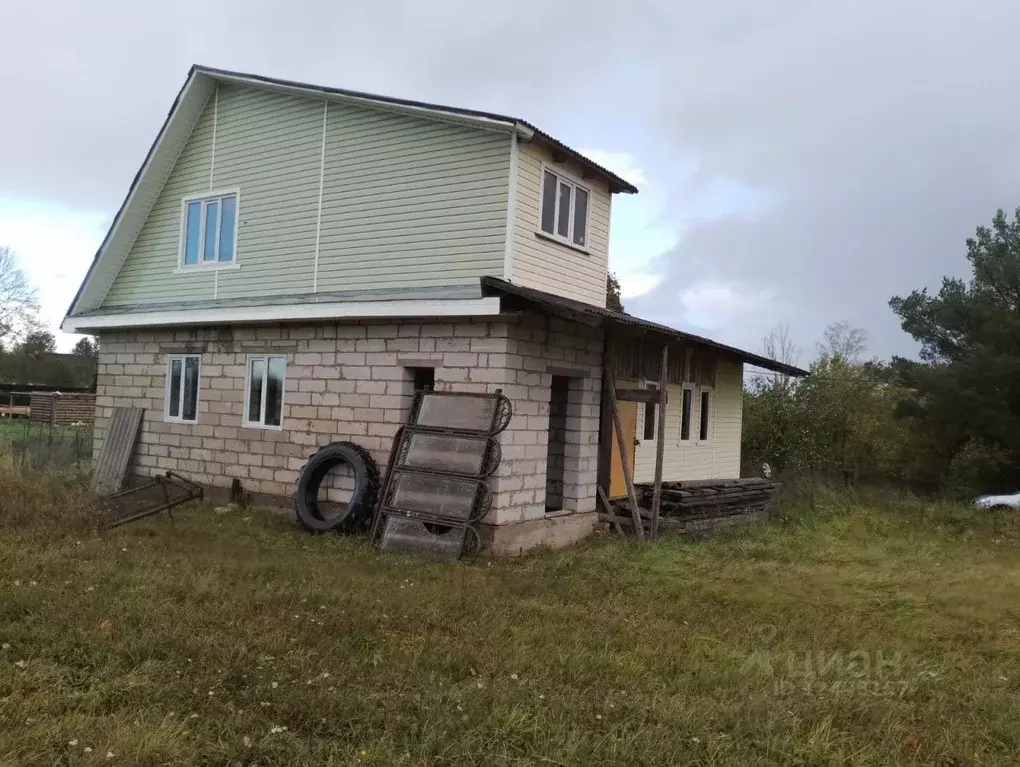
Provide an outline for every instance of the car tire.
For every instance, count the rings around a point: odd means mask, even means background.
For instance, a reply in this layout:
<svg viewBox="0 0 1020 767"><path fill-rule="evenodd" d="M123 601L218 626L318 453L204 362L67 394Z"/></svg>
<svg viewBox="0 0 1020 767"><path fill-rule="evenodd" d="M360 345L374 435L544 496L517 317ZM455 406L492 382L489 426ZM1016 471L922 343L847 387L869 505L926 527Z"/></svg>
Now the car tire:
<svg viewBox="0 0 1020 767"><path fill-rule="evenodd" d="M354 442L331 442L312 455L299 474L294 497L297 521L307 530L314 533L336 531L347 534L361 532L367 529L379 494L380 480L378 466L368 451ZM336 514L326 516L320 508L318 494L323 481L330 470L341 465L349 465L354 475L354 489L349 502Z"/></svg>

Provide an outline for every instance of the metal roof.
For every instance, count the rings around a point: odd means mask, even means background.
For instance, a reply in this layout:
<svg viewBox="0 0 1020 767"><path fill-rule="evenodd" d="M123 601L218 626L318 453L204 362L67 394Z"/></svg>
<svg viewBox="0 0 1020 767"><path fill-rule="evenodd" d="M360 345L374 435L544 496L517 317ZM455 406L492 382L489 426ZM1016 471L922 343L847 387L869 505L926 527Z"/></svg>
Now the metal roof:
<svg viewBox="0 0 1020 767"><path fill-rule="evenodd" d="M481 277L483 295L511 296L539 306L546 311L568 319L597 318L604 324L653 332L682 341L728 353L737 357L743 361L774 372L794 376L807 376L808 371L700 336L682 331L628 314L555 295L538 290L515 285L504 280L491 277Z"/></svg>

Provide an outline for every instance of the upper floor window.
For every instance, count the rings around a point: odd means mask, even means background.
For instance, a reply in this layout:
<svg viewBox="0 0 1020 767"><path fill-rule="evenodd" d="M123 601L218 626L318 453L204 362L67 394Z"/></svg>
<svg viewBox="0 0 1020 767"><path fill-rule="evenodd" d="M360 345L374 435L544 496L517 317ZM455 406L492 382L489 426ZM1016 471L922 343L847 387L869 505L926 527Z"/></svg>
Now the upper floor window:
<svg viewBox="0 0 1020 767"><path fill-rule="evenodd" d="M184 199L181 230L181 265L185 267L222 266L234 263L236 247L238 195L234 192L188 197Z"/></svg>
<svg viewBox="0 0 1020 767"><path fill-rule="evenodd" d="M578 247L586 247L589 213L590 190L575 181L544 168L542 186L540 227L544 233Z"/></svg>

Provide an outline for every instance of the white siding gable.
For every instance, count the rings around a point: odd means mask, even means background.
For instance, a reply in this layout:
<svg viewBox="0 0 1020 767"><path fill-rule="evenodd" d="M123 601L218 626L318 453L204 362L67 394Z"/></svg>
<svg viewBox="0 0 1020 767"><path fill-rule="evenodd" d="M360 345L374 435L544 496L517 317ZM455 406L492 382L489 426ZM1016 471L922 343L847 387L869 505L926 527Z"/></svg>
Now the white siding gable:
<svg viewBox="0 0 1020 767"><path fill-rule="evenodd" d="M514 244L510 282L603 307L605 303L611 199L608 185L604 180L584 177L584 168L573 162L555 163L552 151L536 143L520 141L517 146L516 195L514 203ZM575 179L591 190L588 243L583 252L568 245L540 236L540 204L543 165Z"/></svg>

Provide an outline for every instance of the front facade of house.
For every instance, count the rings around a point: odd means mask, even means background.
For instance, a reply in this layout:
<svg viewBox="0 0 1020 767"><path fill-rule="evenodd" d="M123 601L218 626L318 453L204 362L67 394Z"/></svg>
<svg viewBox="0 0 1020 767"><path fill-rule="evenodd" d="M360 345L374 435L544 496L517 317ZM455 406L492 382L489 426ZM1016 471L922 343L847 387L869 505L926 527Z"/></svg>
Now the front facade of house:
<svg viewBox="0 0 1020 767"><path fill-rule="evenodd" d="M137 406L146 409L132 471L143 476L172 469L210 486L227 488L236 477L248 491L288 497L307 456L331 440L354 440L384 465L394 434L407 415L416 385L459 391L503 391L515 407L510 428L499 437L504 459L493 482L494 504L488 519L493 549L510 553L539 543L568 543L595 525L606 335L605 289L612 194L634 187L520 120L194 68L71 308L63 328L100 335L96 441L99 447L114 406ZM698 339L682 345L705 364L678 367L666 419L666 479L734 477L739 473L741 354ZM649 478L657 439L654 406L637 405L631 415L636 443L631 459L638 482ZM515 301L508 291L531 288L570 306ZM646 386L640 374L629 385Z"/></svg>

